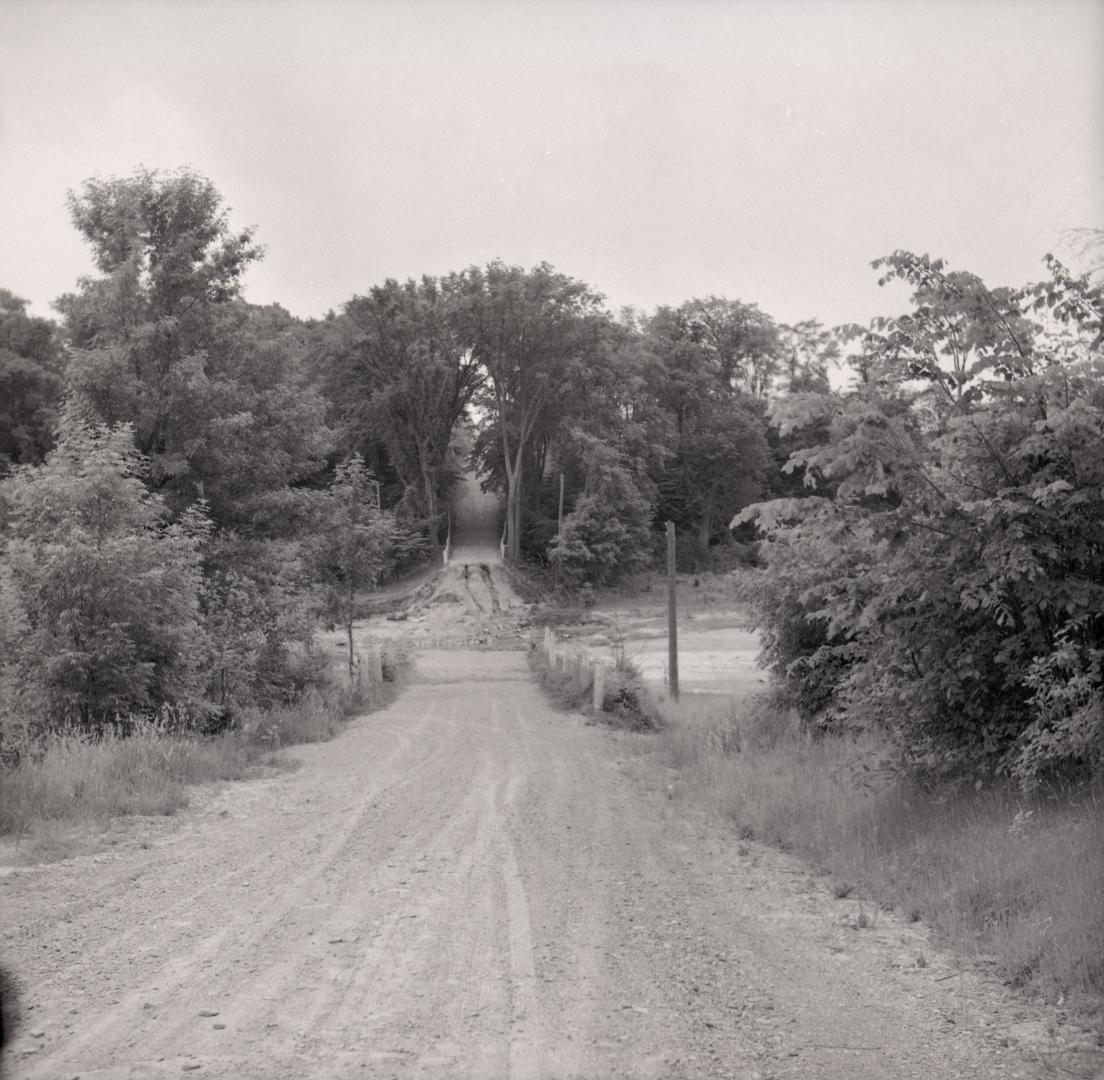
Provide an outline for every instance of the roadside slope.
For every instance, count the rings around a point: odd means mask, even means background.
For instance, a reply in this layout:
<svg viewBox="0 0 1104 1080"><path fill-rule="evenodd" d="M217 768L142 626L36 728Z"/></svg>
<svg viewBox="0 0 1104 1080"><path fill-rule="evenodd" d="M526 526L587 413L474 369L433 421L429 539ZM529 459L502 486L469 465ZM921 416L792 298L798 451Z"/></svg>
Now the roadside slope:
<svg viewBox="0 0 1104 1080"><path fill-rule="evenodd" d="M5 926L0 952L25 982L30 1009L14 1057L17 1077L164 1077L194 1070L211 1077L768 1077L1026 1077L1046 1074L1016 1030L1040 1019L991 985L953 978L918 930L884 917L873 931L850 930L847 910L793 862L736 845L715 824L653 794L635 777L642 742L549 710L529 680L520 652L435 651L422 656L419 679L393 707L357 720L335 741L295 751L304 766L292 775L236 787L157 845L20 872L0 880Z"/></svg>

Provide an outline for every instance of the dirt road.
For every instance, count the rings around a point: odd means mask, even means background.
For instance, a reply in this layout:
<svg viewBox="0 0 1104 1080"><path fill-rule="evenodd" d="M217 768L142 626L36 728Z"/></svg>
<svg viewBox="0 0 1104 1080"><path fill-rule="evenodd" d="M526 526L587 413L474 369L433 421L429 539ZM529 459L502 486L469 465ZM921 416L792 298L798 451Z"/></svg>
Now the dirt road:
<svg viewBox="0 0 1104 1080"><path fill-rule="evenodd" d="M872 930L851 930L854 901L842 902L785 857L745 846L655 789L643 738L606 731L549 708L528 678L523 652L436 651L421 655L416 682L386 711L358 719L335 742L294 751L303 767L270 780L232 785L146 849L139 845L0 877L1 954L25 981L31 1006L13 1056L14 1075L37 1078L161 1077L190 1072L219 1078L460 1077L1002 1077L1043 1075L1019 1035L1039 1019L971 975L962 975L928 950L920 930L883 917Z"/></svg>

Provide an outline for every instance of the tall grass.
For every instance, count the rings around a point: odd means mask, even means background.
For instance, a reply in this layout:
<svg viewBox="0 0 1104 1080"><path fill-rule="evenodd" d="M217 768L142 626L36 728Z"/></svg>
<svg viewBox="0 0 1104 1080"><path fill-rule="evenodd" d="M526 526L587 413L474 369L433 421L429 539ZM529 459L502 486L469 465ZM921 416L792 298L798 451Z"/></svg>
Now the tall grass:
<svg viewBox="0 0 1104 1080"><path fill-rule="evenodd" d="M799 853L835 878L840 891L851 886L932 925L945 942L962 952L989 956L1009 981L1052 1000L1079 996L1098 1005L1104 997L1104 784L1050 790L1029 798L1011 786L928 790L896 778L888 768L885 748L875 739L807 741L792 716L765 697L740 705L727 701L664 703L660 750L668 764L682 771L686 790L715 806L743 834Z"/></svg>
<svg viewBox="0 0 1104 1080"><path fill-rule="evenodd" d="M293 702L265 711L246 711L236 729L212 736L184 731L162 719L134 719L97 735L77 730L54 731L26 744L0 768L0 835L27 836L40 826L60 822L95 822L126 815L170 815L188 804L188 785L243 778L273 760L272 753L282 747L327 740L337 734L348 716L381 707L394 698L396 684L409 661L391 652L384 663L384 683L373 684L361 679L351 686L336 675L298 695Z"/></svg>

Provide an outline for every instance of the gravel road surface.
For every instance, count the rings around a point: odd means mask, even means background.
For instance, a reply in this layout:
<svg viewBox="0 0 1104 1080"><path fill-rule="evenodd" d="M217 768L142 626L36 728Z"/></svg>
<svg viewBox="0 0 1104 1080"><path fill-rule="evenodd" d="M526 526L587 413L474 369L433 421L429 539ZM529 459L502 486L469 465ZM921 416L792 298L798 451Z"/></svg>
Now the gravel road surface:
<svg viewBox="0 0 1104 1080"><path fill-rule="evenodd" d="M135 841L112 851L0 877L1 955L26 984L29 1009L11 1059L15 1077L152 1078L190 1073L218 1078L473 1077L977 1078L1092 1075L1088 1057L1067 1054L1053 1070L1040 1046L1076 1048L1080 1033L1045 1028L1053 1021L929 948L922 929L868 909L875 925L858 930L856 901L839 901L793 860L738 840L666 793L643 737L607 731L550 708L530 680L523 652L440 650L421 654L414 684L387 710L357 719L336 741L293 751L302 767L271 779L230 785L144 847Z"/></svg>

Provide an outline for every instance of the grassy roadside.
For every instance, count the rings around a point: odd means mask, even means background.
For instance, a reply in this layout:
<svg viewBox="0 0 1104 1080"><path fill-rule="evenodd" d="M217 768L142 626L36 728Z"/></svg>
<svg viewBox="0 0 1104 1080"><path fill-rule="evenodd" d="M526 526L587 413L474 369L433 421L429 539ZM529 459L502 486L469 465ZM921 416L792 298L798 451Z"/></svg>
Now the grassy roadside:
<svg viewBox="0 0 1104 1080"><path fill-rule="evenodd" d="M362 682L352 688L336 674L321 686L312 687L286 706L246 714L236 729L212 736L175 731L155 720L136 722L129 733L111 732L96 737L80 732L55 732L25 749L16 764L0 765L0 836L33 843L36 835L60 824L83 825L104 823L115 817L134 815L170 815L188 805L189 785L254 777L266 767L282 765L275 752L285 746L328 740L338 734L348 717L379 709L393 700L408 661L394 654L385 658L383 683Z"/></svg>
<svg viewBox="0 0 1104 1080"><path fill-rule="evenodd" d="M742 837L757 839L799 854L832 877L838 896L855 892L929 923L942 941L962 953L983 958L1009 982L1039 996L1097 1010L1104 1006L1104 785L1047 791L1029 798L1013 788L926 790L901 782L882 766L881 748L874 741L805 741L792 717L765 695L737 705L729 698L661 702L660 759L680 773L679 789L727 816Z"/></svg>
<svg viewBox="0 0 1104 1080"><path fill-rule="evenodd" d="M571 675L563 675L551 668L540 647L530 650L528 661L531 673L546 695L562 708L580 711L618 727L636 731L654 731L660 722L659 707L654 695L644 684L630 662L624 661L620 666L607 670L601 712L595 716L592 686L580 688Z"/></svg>

